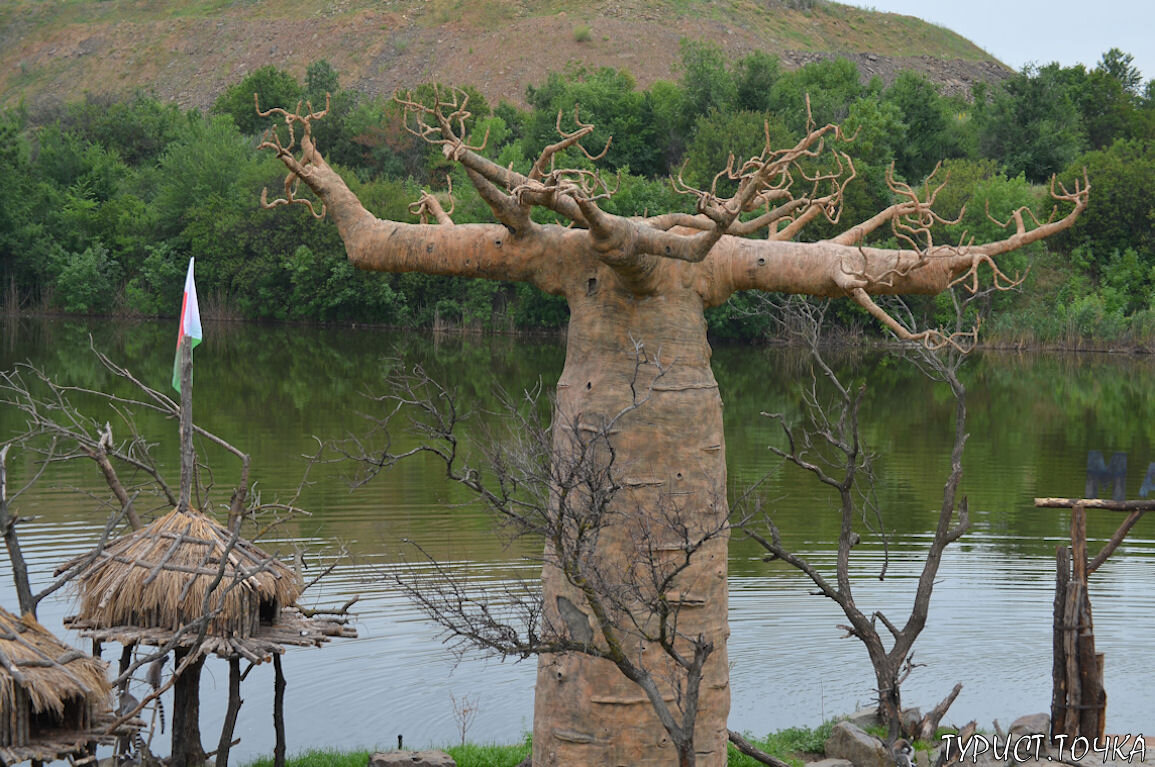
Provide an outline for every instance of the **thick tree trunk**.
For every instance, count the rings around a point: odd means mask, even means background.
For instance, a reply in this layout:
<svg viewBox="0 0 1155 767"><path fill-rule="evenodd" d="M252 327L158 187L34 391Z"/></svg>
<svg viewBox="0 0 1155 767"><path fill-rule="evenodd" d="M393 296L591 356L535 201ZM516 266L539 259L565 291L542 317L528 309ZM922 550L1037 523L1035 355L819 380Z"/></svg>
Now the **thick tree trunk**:
<svg viewBox="0 0 1155 767"><path fill-rule="evenodd" d="M628 285L610 267L576 264L565 290L571 309L566 365L557 386L558 398L554 424L555 450L562 451L584 432L587 436L639 398L649 400L618 422L612 436L615 470L625 489L613 500L627 521L600 533L598 554L605 570L626 572L629 566L647 560L638 549L638 529L663 536L662 513L675 513L702 533L724 524L727 513L725 456L720 395L711 369L701 295L683 285L680 265L664 262L640 284ZM678 764L678 755L645 693L608 661L575 654L540 657L536 690L533 744L535 767L551 765L664 766ZM703 635L715 645L703 672L694 745L698 764L714 767L725 765L729 700L727 638L727 538L721 534L696 554L691 570L684 574L678 628L683 635ZM547 619L559 625L558 597L584 608L588 604L557 568L547 564L542 575ZM644 649L627 647L665 688L669 662L655 642ZM664 693L678 717L672 689ZM590 616L595 642L599 630ZM673 555L676 541L667 539Z"/></svg>

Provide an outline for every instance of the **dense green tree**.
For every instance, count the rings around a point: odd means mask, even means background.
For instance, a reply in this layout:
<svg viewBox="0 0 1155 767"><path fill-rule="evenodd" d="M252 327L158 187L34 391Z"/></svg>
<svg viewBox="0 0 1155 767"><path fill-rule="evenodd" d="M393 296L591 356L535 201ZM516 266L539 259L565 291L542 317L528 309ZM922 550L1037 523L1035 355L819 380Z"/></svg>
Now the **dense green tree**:
<svg viewBox="0 0 1155 767"><path fill-rule="evenodd" d="M1079 89L1077 98L1087 139L1087 148L1102 149L1113 143L1116 139L1129 137L1133 130L1136 114L1132 98L1124 89L1120 81L1103 70L1097 69L1086 75Z"/></svg>
<svg viewBox="0 0 1155 767"><path fill-rule="evenodd" d="M303 96L317 111L328 106L328 114L318 124L315 131L316 140L328 149L326 156L339 163L355 163L359 154L359 147L353 143L349 130L349 119L359 100L357 92L340 89L338 74L326 60L320 60L308 65Z"/></svg>
<svg viewBox="0 0 1155 767"><path fill-rule="evenodd" d="M951 126L956 120L950 104L923 75L907 71L901 73L883 95L884 102L898 109L900 118L905 127L903 134L895 143L895 158L896 169L900 176L912 182L919 182L932 171L936 164L949 157L962 156L965 152L960 145L958 131Z"/></svg>
<svg viewBox="0 0 1155 767"><path fill-rule="evenodd" d="M36 218L37 184L33 174L32 149L26 134L27 114L23 109L0 111L0 160L10 177L0 190L0 295L4 301L22 302L38 286L39 254L34 246L45 235Z"/></svg>
<svg viewBox="0 0 1155 767"><path fill-rule="evenodd" d="M872 94L857 99L849 105L847 117L842 122L843 132L852 139L840 148L853 155L857 167L866 164L885 168L890 165L911 141L909 125L903 120L903 113L893 102L880 100Z"/></svg>
<svg viewBox="0 0 1155 767"><path fill-rule="evenodd" d="M1103 54L1095 70L1102 72L1118 82L1124 91L1132 97L1139 97L1141 93L1142 77L1140 70L1134 66L1134 56L1117 48L1112 48Z"/></svg>
<svg viewBox="0 0 1155 767"><path fill-rule="evenodd" d="M645 93L653 123L653 135L661 151L662 173L672 173L681 164L692 123L688 126L685 120L686 109L684 91L677 84L666 81L657 81Z"/></svg>
<svg viewBox="0 0 1155 767"><path fill-rule="evenodd" d="M226 89L215 101L212 109L214 113L229 116L239 131L246 136L260 135L272 124L272 119L259 116L254 107L254 93L258 96L261 110L277 107L291 110L305 95L301 85L292 75L271 65L267 65L253 72L236 84ZM323 99L321 104L312 105L317 109L323 108Z"/></svg>
<svg viewBox="0 0 1155 767"><path fill-rule="evenodd" d="M657 175L664 172L661 151L653 131L654 127L650 112L651 106L644 94L638 91L632 76L621 70L602 68L593 71L580 68L565 73L551 73L542 87L527 87L527 99L533 109L526 125L526 140L537 149L558 140L557 125L560 112L562 130L575 131L574 110L578 106L578 120L595 125L595 130L582 144L592 153L599 153L612 136L612 142L601 165L614 170L628 166L635 172L647 175ZM571 152L572 158L565 162L580 162L576 152Z"/></svg>
<svg viewBox="0 0 1155 767"><path fill-rule="evenodd" d="M727 69L725 56L718 44L707 41L697 41L684 38L680 42L681 65L680 84L684 94L684 117L687 126L693 124L696 119L714 110L729 111L736 103L738 91L734 78Z"/></svg>
<svg viewBox="0 0 1155 767"><path fill-rule="evenodd" d="M1077 100L1077 87L1085 77L1082 67L1064 68L1055 63L1042 67L1029 65L994 91L992 102L982 112L982 123L980 127L980 150L984 156L992 157L1002 163L1012 176L1023 172L1032 182L1041 182L1065 168L1083 151L1086 139Z"/></svg>
<svg viewBox="0 0 1155 767"><path fill-rule="evenodd" d="M61 308L68 312L84 314L100 314L108 312L114 306L120 275L118 264L110 257L110 252L97 240L82 252L68 252L58 248L53 253L49 268L55 288L55 300Z"/></svg>
<svg viewBox="0 0 1155 767"><path fill-rule="evenodd" d="M743 110L758 112L764 112L770 110L770 94L781 73L781 66L778 58L760 51L755 51L737 60L732 73L736 88L736 107Z"/></svg>
<svg viewBox="0 0 1155 767"><path fill-rule="evenodd" d="M108 150L114 151L130 166L137 166L155 161L167 145L176 138L186 117L175 103L164 104L152 95L138 90L127 98L118 98L108 95L86 95L83 100L67 106L61 122L65 129L85 142L98 144Z"/></svg>
<svg viewBox="0 0 1155 767"><path fill-rule="evenodd" d="M848 116L850 105L867 90L860 84L857 66L849 59L833 59L810 63L793 72L783 73L771 88L769 105L771 110L782 116L788 127L800 134L805 130L809 104L809 113L816 124L839 123Z"/></svg>
<svg viewBox="0 0 1155 767"><path fill-rule="evenodd" d="M1107 267L1098 258L1105 259L1113 252L1122 252L1129 248L1135 249L1144 261L1155 265L1155 197L1150 190L1155 189L1155 144L1149 140L1118 140L1108 148L1087 153L1076 159L1064 175L1068 183L1081 176L1085 167L1093 188L1093 197L1083 215L1062 240L1063 244L1089 246L1097 257L1087 264L1097 275Z"/></svg>
<svg viewBox="0 0 1155 767"><path fill-rule="evenodd" d="M170 144L159 160L161 179L154 202L158 212L162 234L167 236L181 233L190 218L207 205L234 204L241 209L250 209L253 203L244 203L244 193L238 189L238 174L253 163L252 142L237 131L229 116L197 116L189 120L179 138Z"/></svg>
<svg viewBox="0 0 1155 767"><path fill-rule="evenodd" d="M709 189L716 174L726 169L732 157L736 167L740 167L745 160L761 154L766 144L766 134L769 129L772 146L777 147L794 140L791 133L780 120L759 112L743 111L722 112L713 110L696 121L692 138L687 148L684 166L680 172L687 183L699 189ZM717 188L719 195L731 195L736 187L735 182L720 177Z"/></svg>
<svg viewBox="0 0 1155 767"><path fill-rule="evenodd" d="M187 268L187 257L166 242L147 246L147 252L139 267L133 270L125 287L125 303L128 311L149 316L167 314L173 311L173 297L181 295Z"/></svg>
<svg viewBox="0 0 1155 767"><path fill-rule="evenodd" d="M405 130L402 109L392 101L366 100L358 104L349 115L347 121L348 148L343 162L354 168L362 178L416 179L423 184L428 180L430 152L429 147L417 137Z"/></svg>

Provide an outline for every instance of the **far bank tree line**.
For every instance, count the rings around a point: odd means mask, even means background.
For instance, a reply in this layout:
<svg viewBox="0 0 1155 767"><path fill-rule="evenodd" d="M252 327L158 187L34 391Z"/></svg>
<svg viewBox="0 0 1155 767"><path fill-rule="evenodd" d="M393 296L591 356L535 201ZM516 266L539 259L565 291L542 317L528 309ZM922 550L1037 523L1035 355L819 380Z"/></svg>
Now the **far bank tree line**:
<svg viewBox="0 0 1155 767"><path fill-rule="evenodd" d="M996 219L1027 203L1045 220L1052 204L1043 183L1053 172L1070 181L1086 167L1094 189L1090 206L1070 232L1017 254L1008 271L1032 266L1024 292L1006 296L986 336L1066 343L1091 339L1116 342L1155 340L1155 220L1150 189L1155 188L1155 80L1144 84L1129 55L1112 48L1095 67L1030 66L999 85L977 84L969 98L944 96L924 77L907 71L888 86L876 79L864 84L853 62L840 58L785 72L776 58L759 52L731 62L710 44L685 41L679 79L640 90L625 71L570 69L527 88L528 109L489 103L473 90L471 131L476 141L488 134L484 155L524 173L541 148L555 140L559 111L565 128L578 117L597 126L588 146L612 141L599 167L619 173L619 190L604 206L614 214L692 210L693 199L676 193L669 179L679 174L689 184L706 188L731 153L743 158L758 152L768 130L778 146L795 141L805 131L806 101L816 123L839 122L853 138L857 177L845 193L846 220L859 220L890 203L887 168L901 181L918 185L941 161L952 179L936 206L946 213L967 207L958 224L937 226L936 241L992 238ZM254 149L267 124L254 110L252 93L259 93L262 108L309 101L319 110L331 93L330 114L317 125L316 142L367 205L385 219L416 220L407 208L428 188L440 196L458 223L489 220L490 212L457 166L405 129L400 105L341 88L337 72L320 60L309 66L304 83L273 66L258 70L225 91L207 113L187 112L142 93L120 99L97 96L34 113L22 107L0 112L0 154L10 171L0 207L0 299L8 310L137 315L171 314L189 255L199 257L198 281L207 315L260 319L378 323L414 327L445 325L504 330L560 327L569 316L564 302L523 285L469 281L419 274L365 274L348 265L336 230L282 210L260 211L260 189L280 184L279 163ZM750 318L742 294L708 314L712 332L719 337L757 338L769 331L768 319ZM860 309L838 305L837 320L848 327L871 326ZM928 298L917 307L931 321L947 308ZM806 235L813 240L830 235L819 225ZM563 156L563 165L589 163L580 156ZM885 246L891 233L882 230L874 239Z"/></svg>

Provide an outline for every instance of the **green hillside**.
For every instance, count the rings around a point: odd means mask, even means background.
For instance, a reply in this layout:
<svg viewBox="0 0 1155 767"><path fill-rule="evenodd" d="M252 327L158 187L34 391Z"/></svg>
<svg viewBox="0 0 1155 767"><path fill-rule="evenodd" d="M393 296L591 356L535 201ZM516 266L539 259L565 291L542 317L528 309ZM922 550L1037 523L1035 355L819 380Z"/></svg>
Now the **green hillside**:
<svg viewBox="0 0 1155 767"><path fill-rule="evenodd" d="M183 107L206 107L226 87L264 65L273 65L300 77L310 62L327 58L351 88L375 96L430 80L476 85L489 99L522 102L525 86L572 62L630 70L640 86L675 77L680 38L711 40L735 59L756 49L777 55L788 68L831 54L851 57L865 77L877 75L888 81L901 69L919 70L949 91L968 91L972 81L1000 79L1010 73L1005 67L962 36L912 17L868 11L820 0L362 0L8 0L0 6L0 105L49 105L91 93L121 93L142 87Z"/></svg>

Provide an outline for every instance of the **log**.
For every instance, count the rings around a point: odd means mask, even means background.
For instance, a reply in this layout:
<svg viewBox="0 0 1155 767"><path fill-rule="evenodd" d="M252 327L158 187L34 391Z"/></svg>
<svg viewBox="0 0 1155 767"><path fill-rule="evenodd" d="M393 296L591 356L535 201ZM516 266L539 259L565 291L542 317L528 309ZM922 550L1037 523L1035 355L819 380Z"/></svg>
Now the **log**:
<svg viewBox="0 0 1155 767"><path fill-rule="evenodd" d="M739 734L732 730L728 730L728 737L730 742L742 753L750 757L763 764L769 765L772 767L790 767L789 764L772 756L762 751L747 741Z"/></svg>
<svg viewBox="0 0 1155 767"><path fill-rule="evenodd" d="M1034 498L1034 507L1039 508L1073 508L1080 505L1087 508L1115 511L1155 511L1155 500L1142 500L1118 501L1106 499L1045 497L1047 498Z"/></svg>

